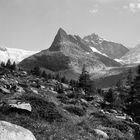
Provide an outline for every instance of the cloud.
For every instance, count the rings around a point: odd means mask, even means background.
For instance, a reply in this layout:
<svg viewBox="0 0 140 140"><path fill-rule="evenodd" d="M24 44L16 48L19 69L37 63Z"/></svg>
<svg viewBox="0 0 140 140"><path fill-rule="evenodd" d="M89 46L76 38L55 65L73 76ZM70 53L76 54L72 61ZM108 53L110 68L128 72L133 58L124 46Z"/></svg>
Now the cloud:
<svg viewBox="0 0 140 140"><path fill-rule="evenodd" d="M98 4L95 4L91 10L88 11L92 14L95 14L99 12L99 8Z"/></svg>
<svg viewBox="0 0 140 140"><path fill-rule="evenodd" d="M98 9L93 9L89 11L91 14L96 14L98 11Z"/></svg>
<svg viewBox="0 0 140 140"><path fill-rule="evenodd" d="M133 13L135 13L139 11L140 11L140 1L139 3L133 2L131 2L127 5L125 5L124 4L123 9L127 9Z"/></svg>

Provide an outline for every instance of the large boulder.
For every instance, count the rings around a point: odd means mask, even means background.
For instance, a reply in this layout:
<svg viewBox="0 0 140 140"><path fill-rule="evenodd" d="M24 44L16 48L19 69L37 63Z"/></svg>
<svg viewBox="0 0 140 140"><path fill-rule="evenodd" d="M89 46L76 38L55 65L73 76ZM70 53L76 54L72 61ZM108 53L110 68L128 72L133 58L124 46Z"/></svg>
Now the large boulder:
<svg viewBox="0 0 140 140"><path fill-rule="evenodd" d="M28 130L22 127L8 122L2 121L0 121L0 140L36 140L36 139L32 133L33 132L31 132Z"/></svg>
<svg viewBox="0 0 140 140"><path fill-rule="evenodd" d="M100 137L105 138L103 139L108 139L109 137L106 133L101 130L97 129L94 129L94 131L96 134L97 135Z"/></svg>
<svg viewBox="0 0 140 140"><path fill-rule="evenodd" d="M10 94L11 92L7 89L3 87L0 87L0 92L1 92L5 94Z"/></svg>
<svg viewBox="0 0 140 140"><path fill-rule="evenodd" d="M19 102L16 104L8 104L12 107L17 108L17 109L26 110L30 112L32 111L32 108L30 104L28 103L22 102L24 103Z"/></svg>

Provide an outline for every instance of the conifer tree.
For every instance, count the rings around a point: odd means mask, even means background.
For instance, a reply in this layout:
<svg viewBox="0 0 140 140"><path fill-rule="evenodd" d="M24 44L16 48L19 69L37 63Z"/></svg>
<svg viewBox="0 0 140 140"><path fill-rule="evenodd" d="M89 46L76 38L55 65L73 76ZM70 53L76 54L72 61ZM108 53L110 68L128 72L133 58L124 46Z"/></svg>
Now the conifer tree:
<svg viewBox="0 0 140 140"><path fill-rule="evenodd" d="M61 79L61 82L67 84L68 84L68 81L64 75Z"/></svg>
<svg viewBox="0 0 140 140"><path fill-rule="evenodd" d="M10 68L11 67L11 63L10 59L8 59L6 64L6 68Z"/></svg>
<svg viewBox="0 0 140 140"><path fill-rule="evenodd" d="M82 72L79 78L79 87L84 89L85 92L87 92L85 93L89 95L94 93L95 92L94 81L90 79L90 77L89 73L86 69L86 67L87 66L83 65Z"/></svg>
<svg viewBox="0 0 140 140"><path fill-rule="evenodd" d="M41 75L42 77L47 78L47 75L45 71L43 71Z"/></svg>
<svg viewBox="0 0 140 140"><path fill-rule="evenodd" d="M37 67L34 67L33 72L36 76L40 76L41 75L41 71L39 66L35 66Z"/></svg>
<svg viewBox="0 0 140 140"><path fill-rule="evenodd" d="M15 61L14 61L10 68L13 70L16 70L16 65Z"/></svg>
<svg viewBox="0 0 140 140"><path fill-rule="evenodd" d="M60 82L61 82L61 78L59 72L57 75L56 73L55 79L59 81Z"/></svg>
<svg viewBox="0 0 140 140"><path fill-rule="evenodd" d="M110 88L106 94L105 99L106 101L112 103L114 101L113 90Z"/></svg>
<svg viewBox="0 0 140 140"><path fill-rule="evenodd" d="M137 74L133 81L133 83L131 85L131 89L129 93L128 98L126 100L126 105L128 113L134 116L140 116L139 107L140 109L140 65L139 65L137 70Z"/></svg>
<svg viewBox="0 0 140 140"><path fill-rule="evenodd" d="M5 63L3 62L1 62L1 67L4 68L5 67Z"/></svg>
<svg viewBox="0 0 140 140"><path fill-rule="evenodd" d="M133 81L132 71L131 68L128 72L127 79L126 80L126 84L127 86L131 86L131 85Z"/></svg>

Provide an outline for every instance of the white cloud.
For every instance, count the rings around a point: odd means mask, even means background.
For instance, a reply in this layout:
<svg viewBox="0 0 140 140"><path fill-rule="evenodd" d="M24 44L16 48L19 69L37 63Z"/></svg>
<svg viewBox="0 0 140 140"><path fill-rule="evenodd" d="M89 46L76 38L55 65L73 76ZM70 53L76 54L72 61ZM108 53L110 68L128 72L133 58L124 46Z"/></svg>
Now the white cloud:
<svg viewBox="0 0 140 140"><path fill-rule="evenodd" d="M98 4L95 4L91 10L88 11L92 14L94 14L98 13L99 9L99 8Z"/></svg>
<svg viewBox="0 0 140 140"><path fill-rule="evenodd" d="M138 7L140 10L140 3L138 3L137 5L137 9Z"/></svg>
<svg viewBox="0 0 140 140"><path fill-rule="evenodd" d="M96 14L98 11L98 9L93 9L89 11L91 14Z"/></svg>
<svg viewBox="0 0 140 140"><path fill-rule="evenodd" d="M125 5L124 4L123 9L127 9L131 11L132 13L136 13L136 12L140 11L140 2L138 3L134 2L136 3L132 2L131 2L127 5Z"/></svg>

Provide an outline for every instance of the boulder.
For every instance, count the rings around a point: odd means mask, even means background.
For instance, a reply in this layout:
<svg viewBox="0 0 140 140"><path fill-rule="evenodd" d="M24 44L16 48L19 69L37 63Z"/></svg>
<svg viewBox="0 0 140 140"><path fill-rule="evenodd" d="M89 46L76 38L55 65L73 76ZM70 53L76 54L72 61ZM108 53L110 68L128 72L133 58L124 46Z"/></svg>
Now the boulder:
<svg viewBox="0 0 140 140"><path fill-rule="evenodd" d="M21 93L25 93L25 91L22 87L18 86L17 88L17 92Z"/></svg>
<svg viewBox="0 0 140 140"><path fill-rule="evenodd" d="M0 140L36 140L36 139L32 133L32 132L20 126L4 121L0 121Z"/></svg>
<svg viewBox="0 0 140 140"><path fill-rule="evenodd" d="M97 135L105 139L108 139L109 137L106 133L101 130L97 129L94 129L94 131L96 134Z"/></svg>
<svg viewBox="0 0 140 140"><path fill-rule="evenodd" d="M0 91L5 94L10 94L11 92L7 89L3 87L0 87Z"/></svg>
<svg viewBox="0 0 140 140"><path fill-rule="evenodd" d="M10 106L16 108L29 111L30 113L32 110L32 108L30 104L28 103L22 102L24 103L19 102L16 104L9 104Z"/></svg>
<svg viewBox="0 0 140 140"><path fill-rule="evenodd" d="M39 94L37 90L33 88L31 88L31 91L36 94Z"/></svg>

